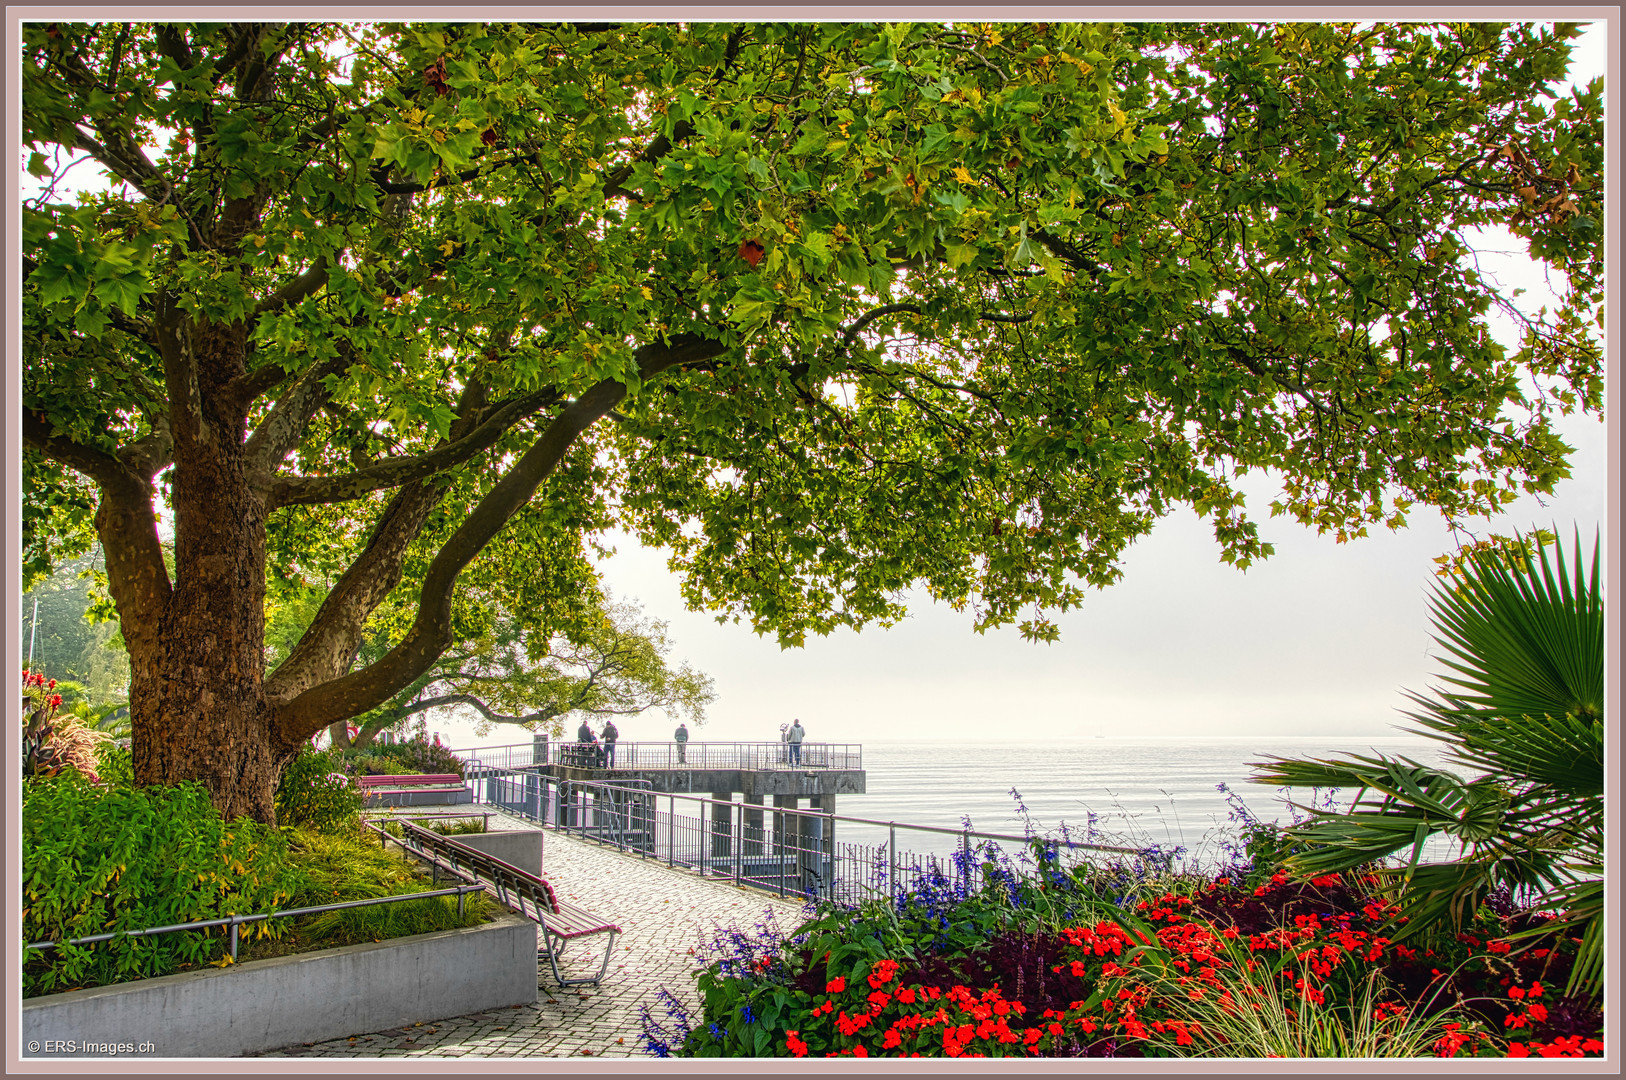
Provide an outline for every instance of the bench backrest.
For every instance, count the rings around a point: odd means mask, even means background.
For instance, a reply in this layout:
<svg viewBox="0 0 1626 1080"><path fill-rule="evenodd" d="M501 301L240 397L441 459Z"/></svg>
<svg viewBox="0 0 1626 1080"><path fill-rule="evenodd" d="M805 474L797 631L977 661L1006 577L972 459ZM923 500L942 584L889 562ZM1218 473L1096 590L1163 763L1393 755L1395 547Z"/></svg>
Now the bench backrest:
<svg viewBox="0 0 1626 1080"><path fill-rule="evenodd" d="M395 784L436 784L443 785L464 783L463 778L454 773L442 774L373 775L357 777L358 783L362 786L379 786Z"/></svg>
<svg viewBox="0 0 1626 1080"><path fill-rule="evenodd" d="M520 902L520 909L524 914L524 902L528 901L538 909L557 915L559 908L556 896L549 882L446 836L408 821L398 823L408 843L448 861L455 867L493 885L504 902Z"/></svg>

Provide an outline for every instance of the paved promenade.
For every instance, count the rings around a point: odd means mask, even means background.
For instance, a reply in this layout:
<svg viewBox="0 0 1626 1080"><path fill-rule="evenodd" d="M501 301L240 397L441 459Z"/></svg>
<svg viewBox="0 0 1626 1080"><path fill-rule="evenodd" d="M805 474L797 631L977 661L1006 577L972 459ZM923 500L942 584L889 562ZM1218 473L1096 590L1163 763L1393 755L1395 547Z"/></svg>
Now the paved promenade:
<svg viewBox="0 0 1626 1080"><path fill-rule="evenodd" d="M655 1012L657 992L664 987L683 999L698 1016L698 999L692 975L696 944L715 927L736 924L749 929L771 907L781 927L793 928L802 913L800 904L633 857L592 842L547 830L544 842L544 870L559 896L621 926L603 985L557 988L545 959L539 962L539 997L537 1003L386 1031L356 1033L351 1037L262 1053L259 1057L432 1058L591 1057L646 1057L640 1047L640 1008L646 1005ZM603 953L602 938L575 943L565 953L567 975L591 974ZM533 827L522 820L494 813L492 830Z"/></svg>

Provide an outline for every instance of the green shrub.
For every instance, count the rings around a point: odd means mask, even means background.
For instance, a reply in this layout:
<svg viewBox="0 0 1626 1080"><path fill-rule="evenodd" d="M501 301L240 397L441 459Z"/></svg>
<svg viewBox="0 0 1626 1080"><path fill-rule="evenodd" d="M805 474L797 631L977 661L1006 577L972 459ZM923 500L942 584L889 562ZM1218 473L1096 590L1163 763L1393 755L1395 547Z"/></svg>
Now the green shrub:
<svg viewBox="0 0 1626 1080"><path fill-rule="evenodd" d="M353 828L363 804L363 795L346 773L341 752L302 749L285 768L275 794L275 807L279 824L286 827L307 827L326 832L342 831Z"/></svg>
<svg viewBox="0 0 1626 1080"><path fill-rule="evenodd" d="M116 787L134 787L133 762L131 750L127 745L120 745L114 742L107 742L100 745L97 752L96 767L97 774L103 783Z"/></svg>
<svg viewBox="0 0 1626 1080"><path fill-rule="evenodd" d="M347 761L353 776L395 776L417 774L417 770L395 758L366 752L351 756Z"/></svg>
<svg viewBox="0 0 1626 1080"><path fill-rule="evenodd" d="M377 757L391 759L407 766L410 772L430 774L454 773L462 779L464 772L464 762L451 753L448 747L438 743L431 743L421 737L400 742L370 748Z"/></svg>
<svg viewBox="0 0 1626 1080"><path fill-rule="evenodd" d="M24 940L59 942L121 929L139 929L275 910L302 888L281 832L244 819L224 822L199 784L143 788L94 786L72 769L25 785L22 816ZM23 966L24 996L171 973L183 965L213 962L223 953L224 931L179 933L30 952ZM282 934L286 924L261 923L244 926L240 932L248 940Z"/></svg>

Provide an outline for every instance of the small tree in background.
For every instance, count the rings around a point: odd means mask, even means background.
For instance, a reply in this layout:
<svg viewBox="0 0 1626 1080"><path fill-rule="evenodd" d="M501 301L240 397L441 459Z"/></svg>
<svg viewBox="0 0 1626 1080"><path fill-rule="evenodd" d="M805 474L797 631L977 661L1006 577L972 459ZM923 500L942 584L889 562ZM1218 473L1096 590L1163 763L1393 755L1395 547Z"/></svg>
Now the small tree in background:
<svg viewBox="0 0 1626 1080"><path fill-rule="evenodd" d="M332 745L366 747L383 731L393 731L438 710L465 710L476 715L475 730L482 738L500 726L515 726L533 733L564 735L565 717L574 712L630 717L655 708L695 725L704 724L706 706L716 698L712 680L686 663L669 664L670 643L665 622L646 617L636 601L605 599L590 618L564 632L545 637L530 629L525 621L497 605L461 605L460 638L428 671L385 706L328 729ZM367 663L389 648L389 635L380 629L362 645L357 663ZM299 612L313 609L310 601L292 605Z"/></svg>

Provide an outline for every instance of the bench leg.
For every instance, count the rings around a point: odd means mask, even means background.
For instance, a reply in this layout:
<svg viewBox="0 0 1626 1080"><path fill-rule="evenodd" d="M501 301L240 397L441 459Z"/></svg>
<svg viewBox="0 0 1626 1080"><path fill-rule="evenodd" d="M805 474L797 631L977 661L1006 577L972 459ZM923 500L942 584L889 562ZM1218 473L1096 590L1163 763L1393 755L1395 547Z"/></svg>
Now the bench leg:
<svg viewBox="0 0 1626 1080"><path fill-rule="evenodd" d="M612 931L607 932L608 940L598 975L566 979L558 967L558 959L563 947L563 941L555 942L544 926L543 930L549 941L549 947L546 954L556 982L562 987L581 985L599 986L607 971L609 960L613 953L613 945L616 933Z"/></svg>

